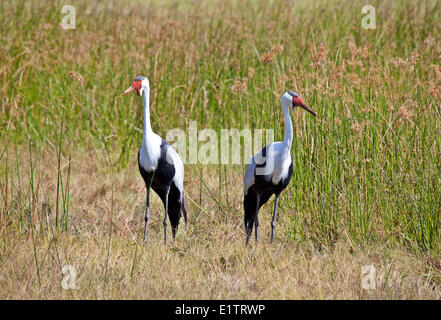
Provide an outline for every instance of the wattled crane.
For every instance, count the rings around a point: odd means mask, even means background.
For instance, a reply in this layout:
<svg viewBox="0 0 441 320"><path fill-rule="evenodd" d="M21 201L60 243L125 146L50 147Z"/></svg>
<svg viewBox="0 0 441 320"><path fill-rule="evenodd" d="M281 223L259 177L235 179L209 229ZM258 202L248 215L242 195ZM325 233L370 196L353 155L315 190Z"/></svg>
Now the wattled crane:
<svg viewBox="0 0 441 320"><path fill-rule="evenodd" d="M254 223L255 229L255 238L257 243L258 237L258 211L269 199L275 193L275 202L272 220L271 240L273 243L278 199L281 192L286 188L290 181L293 170L293 163L290 151L293 138L293 130L289 111L294 109L294 107L301 107L315 116L315 112L305 105L297 93L289 91L283 94L281 98L281 103L285 119L285 135L282 142L275 142L266 146L259 152L252 157L247 165L244 177L244 217L246 236L246 245L248 245Z"/></svg>
<svg viewBox="0 0 441 320"><path fill-rule="evenodd" d="M143 241L145 241L149 216L149 205L150 187L156 192L164 204L165 212L165 217L163 221L164 229L164 244L167 240L167 219L169 218L171 224L173 239L175 238L181 214L184 216L185 223L187 224L187 215L184 194L183 182L184 180L184 166L180 157L177 153L168 143L155 133L152 130L150 122L150 111L149 104L150 88L148 79L143 76L139 76L134 79L133 84L125 91L120 95L124 95L132 91L136 90L138 95L142 96L144 117L143 140L138 155L138 160L139 170L145 182L147 195L146 200L145 225L144 230Z"/></svg>

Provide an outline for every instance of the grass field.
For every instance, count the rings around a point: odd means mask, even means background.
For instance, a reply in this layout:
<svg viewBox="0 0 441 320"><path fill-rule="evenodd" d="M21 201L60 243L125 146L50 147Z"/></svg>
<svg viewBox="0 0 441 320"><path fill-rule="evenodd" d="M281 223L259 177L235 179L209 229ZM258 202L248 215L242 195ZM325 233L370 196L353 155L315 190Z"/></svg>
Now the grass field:
<svg viewBox="0 0 441 320"><path fill-rule="evenodd" d="M7 299L351 299L441 299L441 1L371 1L376 10L376 30L362 29L362 2L345 0L327 1L71 1L76 10L76 30L61 29L63 1L0 1L0 298ZM176 241L162 244L163 207L158 196L152 195L151 224L145 245L141 241L145 200L145 185L138 171L137 154L142 138L142 107L136 95L118 97L139 74L150 78L152 127L163 138L172 127L187 131L190 121L197 121L198 128L274 129L276 141L283 139L284 125L279 96L286 90L296 90L318 115L317 119L297 109L292 114L295 135L292 151L294 170L290 185L281 196L274 244L270 244L270 227L273 199L260 212L260 243L244 247L242 192L244 165L185 165L185 184L189 216L188 229L181 224ZM63 266L72 265L76 271L76 289L63 290ZM372 264L376 271L376 289L364 290L362 268Z"/></svg>

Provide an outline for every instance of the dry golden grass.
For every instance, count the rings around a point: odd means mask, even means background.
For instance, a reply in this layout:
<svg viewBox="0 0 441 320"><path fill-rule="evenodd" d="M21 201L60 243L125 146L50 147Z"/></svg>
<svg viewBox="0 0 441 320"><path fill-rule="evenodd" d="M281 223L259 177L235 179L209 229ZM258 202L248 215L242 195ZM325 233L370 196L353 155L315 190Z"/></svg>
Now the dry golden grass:
<svg viewBox="0 0 441 320"><path fill-rule="evenodd" d="M145 191L143 182L136 170L136 163L131 161L128 169L113 173L97 168L95 156L80 154L72 157L71 176L70 233L52 232L50 228L54 218L54 208L46 208L48 201L44 195L55 194L57 170L56 157L45 154L38 163L35 180L38 187L33 218L36 229L35 254L38 258L39 276L35 265L34 246L29 234L13 228L2 229L2 240L0 250L0 297L8 299L234 299L440 299L441 279L439 262L424 255L416 255L396 246L390 248L387 244L359 247L355 247L346 236L329 247L311 241L299 242L293 241L286 231L292 212L281 210L276 231L275 243L271 245L269 240L271 201L261 212L261 238L257 246L253 241L250 248L245 247L242 219L241 192L231 192L229 209L224 216L206 190L202 190L202 212L189 200L189 224L187 229L181 224L176 241L163 245L163 207L157 195L152 196L151 218L146 244L140 242L140 230L143 224ZM375 265L377 276L376 290L362 290L362 265ZM199 203L200 179L187 168L186 191L189 198ZM66 265L75 266L77 290L63 290L61 268ZM218 183L216 168L205 168L203 174L211 191L217 193ZM233 186L241 183L241 170L229 170L228 180ZM112 225L109 245L110 221Z"/></svg>

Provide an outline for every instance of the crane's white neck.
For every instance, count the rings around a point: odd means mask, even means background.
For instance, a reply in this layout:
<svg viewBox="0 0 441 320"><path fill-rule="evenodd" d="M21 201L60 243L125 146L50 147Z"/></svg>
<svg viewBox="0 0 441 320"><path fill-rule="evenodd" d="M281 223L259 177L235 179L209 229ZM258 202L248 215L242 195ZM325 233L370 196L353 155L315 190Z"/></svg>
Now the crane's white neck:
<svg viewBox="0 0 441 320"><path fill-rule="evenodd" d="M290 107L282 102L282 106L285 119L285 135L282 143L283 143L288 153L290 149L292 144L293 136L293 129L290 115L289 111Z"/></svg>
<svg viewBox="0 0 441 320"><path fill-rule="evenodd" d="M150 118L149 97L149 87L147 87L143 86L143 90L142 94L143 104L144 124L144 129L143 133L144 139L147 139L149 135L153 133L151 126Z"/></svg>

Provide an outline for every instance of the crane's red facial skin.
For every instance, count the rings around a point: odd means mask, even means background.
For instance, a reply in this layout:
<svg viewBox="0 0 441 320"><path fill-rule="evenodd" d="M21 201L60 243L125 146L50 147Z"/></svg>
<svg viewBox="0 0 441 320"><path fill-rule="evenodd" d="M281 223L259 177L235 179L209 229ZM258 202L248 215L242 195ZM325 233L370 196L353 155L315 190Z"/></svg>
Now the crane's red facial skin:
<svg viewBox="0 0 441 320"><path fill-rule="evenodd" d="M293 104L292 108L294 108L296 106L300 107L309 112L315 116L317 116L317 114L306 105L304 103L301 98L297 97L293 97Z"/></svg>
<svg viewBox="0 0 441 320"><path fill-rule="evenodd" d="M137 94L140 95L140 90L142 85L142 81L141 80L139 81L134 81L132 85L133 88L137 90Z"/></svg>
<svg viewBox="0 0 441 320"><path fill-rule="evenodd" d="M142 82L141 80L139 81L134 81L132 85L120 95L122 96L134 90L137 90L137 94L140 95L140 90L142 86Z"/></svg>
<svg viewBox="0 0 441 320"><path fill-rule="evenodd" d="M293 102L293 107L298 106L300 106L304 104L301 98L297 97L294 97L292 98Z"/></svg>

